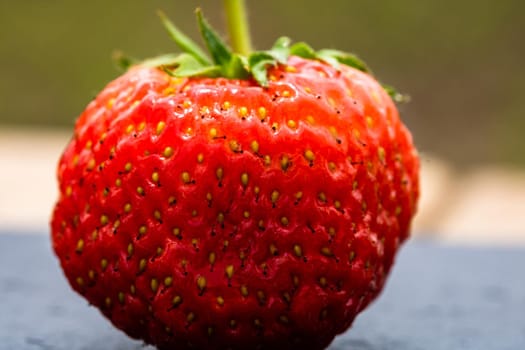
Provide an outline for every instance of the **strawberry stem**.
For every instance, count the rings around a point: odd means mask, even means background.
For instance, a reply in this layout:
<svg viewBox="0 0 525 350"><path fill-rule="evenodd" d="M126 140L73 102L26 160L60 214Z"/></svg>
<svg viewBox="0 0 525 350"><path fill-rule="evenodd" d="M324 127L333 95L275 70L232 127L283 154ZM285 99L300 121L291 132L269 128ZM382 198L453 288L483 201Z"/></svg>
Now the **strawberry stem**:
<svg viewBox="0 0 525 350"><path fill-rule="evenodd" d="M232 48L234 52L247 57L252 51L246 8L244 0L223 0L227 18L228 30Z"/></svg>

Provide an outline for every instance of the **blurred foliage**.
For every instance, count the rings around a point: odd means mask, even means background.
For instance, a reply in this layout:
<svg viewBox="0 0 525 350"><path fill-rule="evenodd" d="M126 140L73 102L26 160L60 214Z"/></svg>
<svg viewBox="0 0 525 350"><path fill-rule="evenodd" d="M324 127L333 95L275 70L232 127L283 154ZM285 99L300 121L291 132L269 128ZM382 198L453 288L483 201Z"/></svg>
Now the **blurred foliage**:
<svg viewBox="0 0 525 350"><path fill-rule="evenodd" d="M278 36L285 34L296 40L305 40L316 48L329 47L355 52L365 59L382 80L411 95L412 102L401 107L402 117L412 130L422 152L433 152L466 166L482 162L511 162L525 165L525 138L521 135L525 130L525 64L525 27L523 17L525 1L517 0L485 1L463 0L399 0L367 1L334 0L314 1L248 0L254 41L259 48L269 47ZM146 57L171 51L174 47L160 25L154 11L161 7L183 29L196 39L198 35L192 10L200 5L209 19L217 28L223 28L222 1L212 0L137 0L133 1L109 0L76 1L72 0L30 0L20 1L0 0L0 124L51 126L70 126L86 104L105 84L119 74L110 59L112 51L118 49L137 57Z"/></svg>

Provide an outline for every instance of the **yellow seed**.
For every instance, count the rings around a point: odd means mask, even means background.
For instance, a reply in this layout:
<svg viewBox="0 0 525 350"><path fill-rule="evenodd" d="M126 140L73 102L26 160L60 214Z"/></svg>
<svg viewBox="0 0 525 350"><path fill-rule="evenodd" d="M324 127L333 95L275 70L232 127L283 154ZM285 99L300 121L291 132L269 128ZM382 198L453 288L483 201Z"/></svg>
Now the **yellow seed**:
<svg viewBox="0 0 525 350"><path fill-rule="evenodd" d="M127 172L131 171L132 167L132 164L129 162L126 163L124 168L126 172Z"/></svg>
<svg viewBox="0 0 525 350"><path fill-rule="evenodd" d="M113 225L113 229L116 229L114 230L118 229L121 223L121 221L117 219L114 223Z"/></svg>
<svg viewBox="0 0 525 350"><path fill-rule="evenodd" d="M293 120L288 120L287 124L288 126L289 127L293 129L295 129L297 127L297 123Z"/></svg>
<svg viewBox="0 0 525 350"><path fill-rule="evenodd" d="M191 101L187 100L186 99L183 103L183 107L186 109L190 107L191 107L192 104Z"/></svg>
<svg viewBox="0 0 525 350"><path fill-rule="evenodd" d="M329 162L328 165L329 170L333 172L334 171L336 170L336 166L334 162Z"/></svg>
<svg viewBox="0 0 525 350"><path fill-rule="evenodd" d="M202 106L199 111L201 115L204 115L209 113L209 107L207 106Z"/></svg>
<svg viewBox="0 0 525 350"><path fill-rule="evenodd" d="M90 159L87 165L87 170L91 171L92 170L94 169L96 164L94 159Z"/></svg>
<svg viewBox="0 0 525 350"><path fill-rule="evenodd" d="M353 251L352 250L349 254L349 261L352 262L354 260L355 256L355 252Z"/></svg>
<svg viewBox="0 0 525 350"><path fill-rule="evenodd" d="M372 117L370 116L366 116L366 122L368 127L373 127L374 121Z"/></svg>
<svg viewBox="0 0 525 350"><path fill-rule="evenodd" d="M83 286L84 285L84 281L82 277L77 277L76 279L76 283L80 286Z"/></svg>
<svg viewBox="0 0 525 350"><path fill-rule="evenodd" d="M276 246L274 244L270 244L269 248L271 256L272 255L276 255L278 254L278 250Z"/></svg>
<svg viewBox="0 0 525 350"><path fill-rule="evenodd" d="M321 254L325 256L330 257L332 256L332 252L330 248L328 247L322 247L321 250Z"/></svg>
<svg viewBox="0 0 525 350"><path fill-rule="evenodd" d="M229 324L231 328L235 328L237 324L235 320L231 319L233 320L230 320Z"/></svg>
<svg viewBox="0 0 525 350"><path fill-rule="evenodd" d="M240 144L235 140L231 140L229 143L229 145L230 149L234 152L239 152L240 150Z"/></svg>
<svg viewBox="0 0 525 350"><path fill-rule="evenodd" d="M187 318L186 318L188 323L190 323L194 321L195 319L195 314L193 312L189 312L191 313L188 313Z"/></svg>
<svg viewBox="0 0 525 350"><path fill-rule="evenodd" d="M240 288L241 293L244 297L248 296L248 290L246 286L244 285L243 284Z"/></svg>
<svg viewBox="0 0 525 350"><path fill-rule="evenodd" d="M246 117L248 113L248 109L244 106L240 107L238 112L241 117Z"/></svg>
<svg viewBox="0 0 525 350"><path fill-rule="evenodd" d="M134 251L134 247L132 243L129 243L127 249L128 256L131 256L132 255Z"/></svg>
<svg viewBox="0 0 525 350"><path fill-rule="evenodd" d="M163 156L167 158L171 157L174 153L174 152L173 148L168 146L168 147L165 148L163 152Z"/></svg>
<svg viewBox="0 0 525 350"><path fill-rule="evenodd" d="M307 122L310 124L314 124L315 122L315 120L313 116L309 115L306 118Z"/></svg>
<svg viewBox="0 0 525 350"><path fill-rule="evenodd" d="M124 207L124 211L127 213L129 213L131 211L132 207L133 206L129 203L126 203Z"/></svg>
<svg viewBox="0 0 525 350"><path fill-rule="evenodd" d="M122 180L119 178L118 177L115 181L115 185L118 187L120 187L122 184Z"/></svg>
<svg viewBox="0 0 525 350"><path fill-rule="evenodd" d="M269 155L265 155L263 158L263 161L266 166L269 166L271 163L271 159Z"/></svg>
<svg viewBox="0 0 525 350"><path fill-rule="evenodd" d="M109 220L108 216L107 215L103 215L100 217L100 221L101 225L105 225L108 224Z"/></svg>
<svg viewBox="0 0 525 350"><path fill-rule="evenodd" d="M118 299L121 304L123 304L125 300L125 296L123 292L119 292L118 295Z"/></svg>
<svg viewBox="0 0 525 350"><path fill-rule="evenodd" d="M169 276L165 278L164 281L164 285L167 287L171 286L173 282L173 278Z"/></svg>
<svg viewBox="0 0 525 350"><path fill-rule="evenodd" d="M288 292L284 292L283 295L283 299L288 303L290 303L291 299L291 297L289 293Z"/></svg>
<svg viewBox="0 0 525 350"><path fill-rule="evenodd" d="M288 218L283 216L280 220L282 225L287 226L289 224L289 220Z"/></svg>
<svg viewBox="0 0 525 350"><path fill-rule="evenodd" d="M331 236L335 236L336 232L335 228L333 227L329 227L328 230L329 235Z"/></svg>
<svg viewBox="0 0 525 350"><path fill-rule="evenodd" d="M274 205L276 203L279 198L280 194L277 190L274 190L271 194L271 201Z"/></svg>
<svg viewBox="0 0 525 350"><path fill-rule="evenodd" d="M201 276L199 276L197 280L197 283L198 289L202 291L206 286L207 285L207 281L205 277Z"/></svg>
<svg viewBox="0 0 525 350"><path fill-rule="evenodd" d="M250 217L250 212L248 211L244 211L243 213L243 217L247 219L248 218Z"/></svg>
<svg viewBox="0 0 525 350"><path fill-rule="evenodd" d="M216 254L214 252L210 252L208 257L209 263L213 265L215 263L216 259Z"/></svg>
<svg viewBox="0 0 525 350"><path fill-rule="evenodd" d="M300 200L302 198L303 194L303 193L302 191L298 191L295 195L296 200Z"/></svg>
<svg viewBox="0 0 525 350"><path fill-rule="evenodd" d="M248 183L249 179L249 177L247 173L242 173L241 178L241 182L244 187L246 187Z"/></svg>
<svg viewBox="0 0 525 350"><path fill-rule="evenodd" d="M285 67L285 71L288 72L293 73L297 71L297 69L293 66L288 65Z"/></svg>
<svg viewBox="0 0 525 350"><path fill-rule="evenodd" d="M315 157L314 153L312 153L314 152L313 151L309 150L309 149L305 151L304 156L305 157L307 161L312 162L314 161Z"/></svg>
<svg viewBox="0 0 525 350"><path fill-rule="evenodd" d="M281 159L281 169L284 171L286 171L290 165L289 158L289 157L285 155Z"/></svg>
<svg viewBox="0 0 525 350"><path fill-rule="evenodd" d="M352 185L352 189L355 190L358 188L358 182L356 181L354 181Z"/></svg>
<svg viewBox="0 0 525 350"><path fill-rule="evenodd" d="M77 242L76 248L76 252L81 253L83 251L84 247L84 241L83 239L79 239Z"/></svg>
<svg viewBox="0 0 525 350"><path fill-rule="evenodd" d="M138 131L141 131L145 129L146 124L145 122L141 122L138 127Z"/></svg>
<svg viewBox="0 0 525 350"><path fill-rule="evenodd" d="M402 210L401 206L396 206L395 211L395 215L397 216L401 214Z"/></svg>
<svg viewBox="0 0 525 350"><path fill-rule="evenodd" d="M258 290L260 291L257 291L257 298L258 298L260 302L264 302L265 300L265 294L262 290Z"/></svg>
<svg viewBox="0 0 525 350"><path fill-rule="evenodd" d="M140 186L138 186L136 190L139 195L144 195L144 188Z"/></svg>
<svg viewBox="0 0 525 350"><path fill-rule="evenodd" d="M101 259L100 263L102 270L105 270L107 267L108 263L107 259L103 258L104 259Z"/></svg>
<svg viewBox="0 0 525 350"><path fill-rule="evenodd" d="M98 231L96 228L94 231L93 229L91 236L92 240L95 240L98 236Z"/></svg>
<svg viewBox="0 0 525 350"><path fill-rule="evenodd" d="M178 295L176 295L173 299L172 301L172 305L176 307L182 303L182 298Z"/></svg>
<svg viewBox="0 0 525 350"><path fill-rule="evenodd" d="M326 202L327 199L325 194L324 192L320 192L318 195L318 199L322 202Z"/></svg>
<svg viewBox="0 0 525 350"><path fill-rule="evenodd" d="M217 129L215 128L211 128L209 131L209 133L210 137L214 138L217 137Z"/></svg>
<svg viewBox="0 0 525 350"><path fill-rule="evenodd" d="M217 220L219 223L223 223L224 222L224 218L225 218L223 213L219 213L217 216Z"/></svg>
<svg viewBox="0 0 525 350"><path fill-rule="evenodd" d="M231 103L229 101L225 101L222 106L224 110L228 110L231 106Z"/></svg>
<svg viewBox="0 0 525 350"><path fill-rule="evenodd" d="M277 131L278 127L279 129L279 124L277 122L273 122L271 126L273 131Z"/></svg>
<svg viewBox="0 0 525 350"><path fill-rule="evenodd" d="M93 280L95 278L95 274L94 270L90 270L89 269L88 274L89 279Z"/></svg>
<svg viewBox="0 0 525 350"><path fill-rule="evenodd" d="M255 194L259 194L260 192L260 187L259 186L255 186L254 188L254 192Z"/></svg>
<svg viewBox="0 0 525 350"><path fill-rule="evenodd" d="M69 197L72 195L72 188L71 186L67 186L65 192L66 196Z"/></svg>
<svg viewBox="0 0 525 350"><path fill-rule="evenodd" d="M158 283L157 279L153 278L150 283L151 290L154 292L156 292L158 288Z"/></svg>
<svg viewBox="0 0 525 350"><path fill-rule="evenodd" d="M253 140L250 145L252 150L254 153L258 153L259 149L259 143L255 140Z"/></svg>
<svg viewBox="0 0 525 350"><path fill-rule="evenodd" d="M261 219L260 221L259 219L258 226L260 229L264 229L264 221Z"/></svg>
<svg viewBox="0 0 525 350"><path fill-rule="evenodd" d="M211 201L212 199L213 198L211 193L209 191L206 195L206 197L207 201Z"/></svg>
<svg viewBox="0 0 525 350"><path fill-rule="evenodd" d="M190 175L188 172L183 172L181 175L181 177L182 181L186 184L190 183L191 180Z"/></svg>
<svg viewBox="0 0 525 350"><path fill-rule="evenodd" d="M334 206L336 209L340 209L341 207L341 202L339 200L335 200L334 202Z"/></svg>
<svg viewBox="0 0 525 350"><path fill-rule="evenodd" d="M159 182L159 177L160 177L158 172L153 172L151 176L152 181L155 182Z"/></svg>
<svg viewBox="0 0 525 350"><path fill-rule="evenodd" d="M204 155L201 153L200 152L197 156L197 161L200 165L202 163L204 159Z"/></svg>
<svg viewBox="0 0 525 350"><path fill-rule="evenodd" d="M116 100L114 99L116 98L110 98L107 103L107 107L108 109L112 108Z"/></svg>
<svg viewBox="0 0 525 350"><path fill-rule="evenodd" d="M267 111L266 108L261 106L261 107L258 108L258 114L260 119L263 120L265 119L267 115Z"/></svg>
<svg viewBox="0 0 525 350"><path fill-rule="evenodd" d="M385 161L386 153L384 148L383 147L379 147L378 150L378 156L380 161L383 162Z"/></svg>
<svg viewBox="0 0 525 350"><path fill-rule="evenodd" d="M139 262L139 272L143 272L145 269L147 264L147 260L143 258Z"/></svg>
<svg viewBox="0 0 525 350"><path fill-rule="evenodd" d="M214 328L212 327L208 327L207 329L207 333L210 338L212 336L214 332Z"/></svg>
<svg viewBox="0 0 525 350"><path fill-rule="evenodd" d="M191 213L193 217L196 217L198 214L197 210L193 209L195 210L192 210L192 213Z"/></svg>
<svg viewBox="0 0 525 350"><path fill-rule="evenodd" d="M301 257L302 255L302 250L301 246L297 245L294 245L293 250L294 248L294 252L297 257Z"/></svg>
<svg viewBox="0 0 525 350"><path fill-rule="evenodd" d="M132 284L130 287L130 290L131 294L135 294L136 293L136 289L135 285Z"/></svg>
<svg viewBox="0 0 525 350"><path fill-rule="evenodd" d="M128 134L129 134L134 130L135 126L133 124L129 124L126 128L125 132Z"/></svg>
<svg viewBox="0 0 525 350"><path fill-rule="evenodd" d="M159 221L161 221L162 216L160 211L159 210L155 210L153 214L154 214L154 218Z"/></svg>
<svg viewBox="0 0 525 350"><path fill-rule="evenodd" d="M156 130L157 135L159 135L164 129L166 125L164 121L159 121L157 125Z"/></svg>
<svg viewBox="0 0 525 350"><path fill-rule="evenodd" d="M224 304L224 298L222 296L218 296L217 299L217 303L221 306L225 305Z"/></svg>
<svg viewBox="0 0 525 350"><path fill-rule="evenodd" d="M327 284L327 279L324 277L320 277L319 280L319 284L323 287L325 287Z"/></svg>
<svg viewBox="0 0 525 350"><path fill-rule="evenodd" d="M216 176L218 180L221 180L223 177L223 169L224 168L220 167L216 169Z"/></svg>
<svg viewBox="0 0 525 350"><path fill-rule="evenodd" d="M170 196L168 199L168 204L171 205L175 204L176 202L176 198L174 196Z"/></svg>
<svg viewBox="0 0 525 350"><path fill-rule="evenodd" d="M299 284L299 277L297 275L293 275L292 277L292 281L295 287L296 285L296 288Z"/></svg>
<svg viewBox="0 0 525 350"><path fill-rule="evenodd" d="M282 314L279 318L279 321L284 324L288 324L289 322L289 320L287 316L283 315Z"/></svg>
<svg viewBox="0 0 525 350"><path fill-rule="evenodd" d="M225 268L225 272L228 278L232 278L234 272L234 268L233 265L229 265Z"/></svg>
<svg viewBox="0 0 525 350"><path fill-rule="evenodd" d="M143 225L144 226L140 226L139 231L139 235L143 235L146 234L147 230L147 227Z"/></svg>
<svg viewBox="0 0 525 350"><path fill-rule="evenodd" d="M111 298L107 297L105 299L105 303L106 307L110 307L112 303L112 302Z"/></svg>

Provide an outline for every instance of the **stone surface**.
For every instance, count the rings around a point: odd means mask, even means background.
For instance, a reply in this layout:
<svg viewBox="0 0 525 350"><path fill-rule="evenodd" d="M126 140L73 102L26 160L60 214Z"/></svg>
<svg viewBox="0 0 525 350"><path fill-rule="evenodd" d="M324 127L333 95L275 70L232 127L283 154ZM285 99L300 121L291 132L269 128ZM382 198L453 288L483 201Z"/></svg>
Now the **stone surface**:
<svg viewBox="0 0 525 350"><path fill-rule="evenodd" d="M484 350L520 350L525 348L525 278L522 270L525 265L525 249L466 248L448 247L414 240L403 248L384 292L376 302L358 318L351 329L336 339L329 350L442 350L461 349ZM97 349L154 350L130 339L110 325L95 308L89 307L85 301L70 289L58 266L46 235L14 235L7 233L0 236L0 350L16 349L21 350L43 349L70 350Z"/></svg>

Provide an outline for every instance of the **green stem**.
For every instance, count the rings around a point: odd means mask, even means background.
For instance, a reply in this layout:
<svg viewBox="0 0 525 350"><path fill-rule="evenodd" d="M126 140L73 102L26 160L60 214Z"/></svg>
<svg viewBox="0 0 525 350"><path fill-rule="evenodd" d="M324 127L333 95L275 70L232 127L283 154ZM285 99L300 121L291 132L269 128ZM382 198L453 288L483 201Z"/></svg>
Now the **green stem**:
<svg viewBox="0 0 525 350"><path fill-rule="evenodd" d="M228 30L233 51L239 54L247 56L252 51L250 35L245 4L245 0L224 0L224 6L226 11L228 26Z"/></svg>

